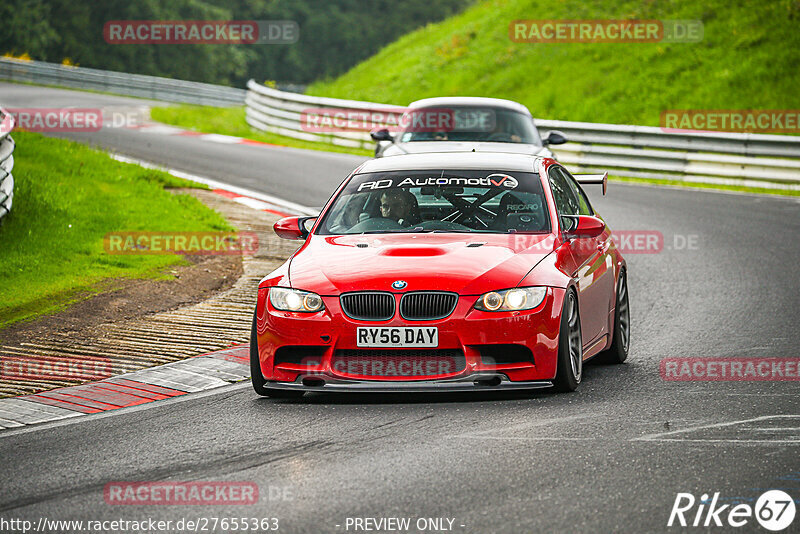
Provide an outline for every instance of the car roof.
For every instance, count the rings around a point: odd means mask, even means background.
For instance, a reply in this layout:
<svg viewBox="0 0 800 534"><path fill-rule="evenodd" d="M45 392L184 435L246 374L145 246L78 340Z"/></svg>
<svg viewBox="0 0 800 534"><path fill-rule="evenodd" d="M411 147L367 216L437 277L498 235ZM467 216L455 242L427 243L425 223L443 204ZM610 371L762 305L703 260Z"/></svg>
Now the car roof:
<svg viewBox="0 0 800 534"><path fill-rule="evenodd" d="M508 109L522 113L531 117L532 115L527 107L517 102L501 99L482 97L436 97L414 101L408 107L413 109L434 106L438 107L453 106L499 107Z"/></svg>
<svg viewBox="0 0 800 534"><path fill-rule="evenodd" d="M374 159L367 161L358 169L356 174L379 172L425 170L476 170L501 171L536 172L536 161L544 158L525 154L490 152L448 152L444 153L430 153L398 155Z"/></svg>

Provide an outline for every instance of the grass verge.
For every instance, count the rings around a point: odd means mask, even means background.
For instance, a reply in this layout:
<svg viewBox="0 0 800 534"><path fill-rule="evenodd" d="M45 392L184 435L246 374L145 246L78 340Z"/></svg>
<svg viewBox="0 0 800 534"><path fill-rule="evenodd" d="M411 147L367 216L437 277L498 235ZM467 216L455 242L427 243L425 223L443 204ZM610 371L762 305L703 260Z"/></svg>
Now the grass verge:
<svg viewBox="0 0 800 534"><path fill-rule="evenodd" d="M16 142L14 175L15 181L13 208L0 225L0 329L19 321L54 312L79 299L113 288L113 278L169 278L162 272L166 266L188 263L180 255L109 255L104 251L103 238L110 231L229 231L234 229L221 216L189 195L171 193L167 188L184 187L206 187L161 172L115 161L106 154L73 142L20 131L13 134Z"/></svg>
<svg viewBox="0 0 800 534"><path fill-rule="evenodd" d="M176 106L156 107L151 109L151 118L156 121L200 132L221 134L245 138L272 144L281 145L297 148L331 152L347 153L362 156L372 156L373 152L367 150L347 147L326 143L320 143L301 140L275 134L254 130L245 121L245 107L216 107L192 105L174 105Z"/></svg>

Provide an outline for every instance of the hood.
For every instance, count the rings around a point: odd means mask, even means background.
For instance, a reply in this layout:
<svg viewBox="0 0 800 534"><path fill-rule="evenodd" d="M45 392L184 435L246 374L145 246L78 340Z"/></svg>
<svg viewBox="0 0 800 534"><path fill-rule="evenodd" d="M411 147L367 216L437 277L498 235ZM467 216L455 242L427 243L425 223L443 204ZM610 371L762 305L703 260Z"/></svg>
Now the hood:
<svg viewBox="0 0 800 534"><path fill-rule="evenodd" d="M552 157L551 151L546 147L521 143L478 142L456 141L416 141L414 142L391 144L384 151L382 156L391 156L409 153L456 152L487 152L516 153Z"/></svg>
<svg viewBox="0 0 800 534"><path fill-rule="evenodd" d="M322 295L334 295L350 291L371 290L392 291L391 284L397 280L407 281L406 291L427 290L453 291L465 295L477 295L489 291L516 286L531 269L553 250L554 237L549 234L412 234L377 234L338 236L325 236L313 235L291 260L289 271L291 287L317 292Z"/></svg>

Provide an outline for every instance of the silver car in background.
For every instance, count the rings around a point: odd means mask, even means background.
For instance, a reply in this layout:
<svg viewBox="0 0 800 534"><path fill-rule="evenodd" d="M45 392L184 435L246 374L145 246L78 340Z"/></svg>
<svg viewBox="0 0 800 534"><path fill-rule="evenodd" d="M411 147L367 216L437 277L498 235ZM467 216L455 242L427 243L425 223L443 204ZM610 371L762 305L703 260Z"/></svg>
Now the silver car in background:
<svg viewBox="0 0 800 534"><path fill-rule="evenodd" d="M370 134L377 143L374 157L383 157L403 154L441 152L501 152L518 153L546 157L555 157L547 146L565 143L567 139L561 132L551 131L546 139L542 139L529 110L522 104L508 100L482 97L438 97L416 101L410 104L401 123L408 127L392 134L388 129L379 129ZM449 120L446 127L422 128L416 126L413 117L427 114L433 116L443 116Z"/></svg>

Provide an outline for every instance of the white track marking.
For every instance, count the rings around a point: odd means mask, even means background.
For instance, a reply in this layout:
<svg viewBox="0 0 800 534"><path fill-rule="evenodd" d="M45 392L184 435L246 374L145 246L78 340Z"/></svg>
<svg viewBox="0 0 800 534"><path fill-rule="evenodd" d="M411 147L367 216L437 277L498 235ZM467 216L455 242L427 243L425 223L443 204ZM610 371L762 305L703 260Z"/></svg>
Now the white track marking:
<svg viewBox="0 0 800 534"><path fill-rule="evenodd" d="M244 196L231 199L234 201L257 210L262 210L269 209L273 207L272 205L257 199L252 198Z"/></svg>
<svg viewBox="0 0 800 534"><path fill-rule="evenodd" d="M508 440L529 441L593 441L598 438L592 437L535 437L513 436L495 436L473 435L460 435L458 436L450 436L452 437L472 439Z"/></svg>
<svg viewBox="0 0 800 534"><path fill-rule="evenodd" d="M303 215L315 216L319 214L319 210L291 202L283 199L237 186L232 185L209 178L162 166L149 162L112 153L111 157L116 160L121 162L135 164L146 168L162 170L174 176L206 185L214 189L220 189L262 201L270 205L275 209L281 211L286 211Z"/></svg>
<svg viewBox="0 0 800 534"><path fill-rule="evenodd" d="M149 125L141 126L136 128L139 132L143 132L147 133L167 135L174 135L179 134L184 132L184 129L166 125L156 124L154 125Z"/></svg>
<svg viewBox="0 0 800 534"><path fill-rule="evenodd" d="M749 423L782 420L800 420L800 415L768 415L749 419L718 423L704 425L666 432L654 434L634 438L630 441L674 442L709 443L756 444L774 445L778 444L791 445L800 444L800 439L754 439L744 438L740 439L732 438L704 438L678 437L678 435L691 433L703 430L724 428ZM766 431L762 426L757 428L744 428L743 431L752 433L756 431ZM788 427L775 427L767 431L774 432L781 431Z"/></svg>
<svg viewBox="0 0 800 534"><path fill-rule="evenodd" d="M202 140L224 144L240 144L243 140L243 138L219 134L207 134L198 137Z"/></svg>
<svg viewBox="0 0 800 534"><path fill-rule="evenodd" d="M773 440L747 439L693 439L671 438L652 438L654 439L642 440L639 441L649 441L663 443L667 442L680 443L718 443L741 444L746 444L751 445L755 444L774 445L800 445L800 440L777 439ZM632 440L637 442L637 439Z"/></svg>

